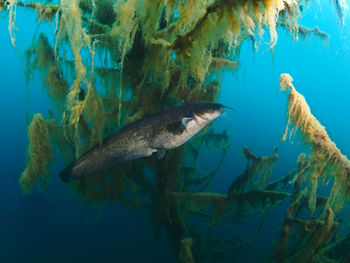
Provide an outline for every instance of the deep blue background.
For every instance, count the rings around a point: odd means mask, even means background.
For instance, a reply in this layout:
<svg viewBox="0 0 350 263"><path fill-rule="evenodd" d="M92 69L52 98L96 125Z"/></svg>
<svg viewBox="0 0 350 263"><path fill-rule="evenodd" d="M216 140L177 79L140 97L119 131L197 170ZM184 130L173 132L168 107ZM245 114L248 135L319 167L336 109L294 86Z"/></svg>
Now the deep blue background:
<svg viewBox="0 0 350 263"><path fill-rule="evenodd" d="M150 214L143 212L137 212L117 204L107 205L103 208L82 202L80 198L58 179L56 175L64 166L59 157L52 171L52 180L46 192L34 191L30 196L23 196L17 180L25 167L25 153L27 142L25 115L27 108L31 116L37 112L42 112L45 116L50 105L41 84L39 76L30 81L29 104L26 104L26 94L24 70L21 55L25 48L29 46L37 24L31 12L18 8L16 40L16 51L11 45L7 28L7 16L2 13L0 23L0 66L1 88L0 119L0 151L2 171L0 178L0 262L99 262L175 262L165 234L158 243L154 240ZM320 6L315 2L305 9L300 23L311 28L316 25L331 35L328 47L318 39L313 37L307 40L294 40L283 30L279 30L279 38L273 53L263 44L257 52L253 51L250 43L243 44L239 69L234 73L226 72L219 102L237 109L239 112L228 112L226 116L216 121L214 125L217 130L227 129L231 136L231 147L224 165L215 179L210 190L225 193L234 178L244 171L245 163L240 153L242 146L248 146L258 155L270 155L276 145L279 149L280 159L273 172L273 179L282 176L295 166L297 155L304 149L296 138L293 144L279 142L286 124L286 95L278 91L278 80L281 73L288 72L293 76L296 89L304 95L314 114L327 129L330 136L345 155L350 153L349 87L350 67L349 34L350 22L347 18L343 28L338 24L335 9L328 1L322 0ZM245 262L257 262L252 259L260 256L262 262L270 255L274 237L278 239L278 228L281 224L284 211L283 207L274 210L269 216L262 232L257 234L257 221L254 217L235 230L242 232L255 245L254 253L247 253L240 257L240 263L244 255ZM216 153L210 153L203 157L203 169L210 166L208 159ZM49 26L42 24L40 30L51 33L54 29L54 22Z"/></svg>

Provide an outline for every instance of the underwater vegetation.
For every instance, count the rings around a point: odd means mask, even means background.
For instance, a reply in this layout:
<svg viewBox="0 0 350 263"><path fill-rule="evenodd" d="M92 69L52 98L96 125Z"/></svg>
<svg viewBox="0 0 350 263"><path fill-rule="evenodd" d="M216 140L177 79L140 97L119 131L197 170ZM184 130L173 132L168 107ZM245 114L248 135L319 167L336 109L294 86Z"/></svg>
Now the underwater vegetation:
<svg viewBox="0 0 350 263"><path fill-rule="evenodd" d="M277 27L282 27L290 33L292 39L316 37L327 43L329 36L317 27L310 29L297 23L307 1L289 0L84 0L38 1L0 0L0 10L9 14L8 28L12 45L16 47L15 18L21 8L35 12L38 23L52 23L56 27L52 33L34 32L32 44L24 51L25 63L24 67L28 84L36 73L41 76L43 88L53 104L48 114L38 113L33 116L28 128L27 166L18 181L26 195L37 188L45 189L49 182L50 170L55 154L61 155L67 165L78 159L91 148L100 146L103 139L124 126L167 108L184 104L217 101L224 73L239 68L240 47L244 41L250 41L254 50L265 44L272 50L278 41ZM147 209L151 212L155 238L159 238L164 230L179 263L210 262L230 260L243 248L254 248L243 235L220 236L213 230L230 226L238 225L248 218L260 216L260 230L271 211L284 202L289 203L271 262L348 262L350 258L348 250L350 235L338 236L341 214L349 198L350 185L349 180L350 162L329 137L325 129L312 113L304 97L296 90L288 73L280 76L280 89L288 95L286 130L282 140L286 140L296 133L311 148L308 155L301 153L296 161L296 168L275 181L271 181L271 173L279 158L277 147L268 156L258 156L250 149L244 147L241 152L247 163L245 171L231 182L225 193L208 192L208 187L217 174L228 152L230 135L224 130L220 132L209 126L182 146L168 152L162 160L151 158L139 159L89 176L70 180L68 186L85 201L93 203L119 202L137 209ZM218 158L209 171L198 166L200 158L205 151L215 152ZM339 1L333 1L342 24L343 15ZM319 194L319 189L332 186L328 196Z"/></svg>
<svg viewBox="0 0 350 263"><path fill-rule="evenodd" d="M289 124L293 127L290 133L291 137L295 131L299 129L302 134L304 141L311 146L309 159L310 161L310 174L306 177L310 180L311 188L309 203L310 208L313 214L315 213L316 203L316 193L317 187L320 182L332 179L334 180L330 196L326 205L327 209L331 209L336 216L342 210L348 199L348 194L350 189L349 174L350 162L346 156L342 154L333 141L329 137L326 130L312 114L310 109L303 95L297 92L292 83L292 77L288 74L282 74L280 77L280 89L288 93L288 122L282 140L286 140Z"/></svg>

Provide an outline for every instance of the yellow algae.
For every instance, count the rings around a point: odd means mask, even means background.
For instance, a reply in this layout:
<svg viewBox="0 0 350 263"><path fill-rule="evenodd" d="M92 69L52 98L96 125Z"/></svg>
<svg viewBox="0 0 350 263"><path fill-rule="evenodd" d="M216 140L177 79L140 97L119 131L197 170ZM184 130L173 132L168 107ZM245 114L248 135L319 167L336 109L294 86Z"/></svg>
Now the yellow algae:
<svg viewBox="0 0 350 263"><path fill-rule="evenodd" d="M70 119L70 123L75 126L78 124L79 118L78 119L79 112L73 112L79 110L79 106L74 105L78 103L76 99L80 91L79 88L80 84L83 80L86 74L86 68L83 62L81 54L81 50L86 42L85 32L82 27L82 18L81 12L79 8L79 1L77 0L70 1L66 0L61 0L61 13L60 30L62 35L64 31L68 38L73 52L75 69L76 75L74 80L69 90L67 97L67 104L71 111L74 117Z"/></svg>
<svg viewBox="0 0 350 263"><path fill-rule="evenodd" d="M337 214L348 199L348 194L350 190L349 177L350 162L346 156L342 154L333 141L329 137L324 126L321 125L311 112L311 110L303 96L297 92L292 83L293 79L289 74L281 74L280 79L280 89L288 94L288 107L287 114L288 120L285 132L281 140L286 140L289 125L293 127L290 133L293 134L296 130L300 130L306 143L310 145L311 149L310 157L312 168L312 172L310 173L309 180L312 186L309 201L312 211L315 212L315 202L317 185L327 177L333 177L334 183L328 205L334 209L333 212Z"/></svg>
<svg viewBox="0 0 350 263"><path fill-rule="evenodd" d="M122 106L123 88L122 90L123 82L123 77L124 59L127 51L131 47L138 27L137 20L135 16L136 6L136 0L128 0L124 1L118 1L114 6L114 10L117 15L117 19L113 26L111 30L111 36L117 38L119 43L118 47L120 51L120 60L119 64L121 75L120 74L119 93L119 97L118 120L118 125L120 126L122 110Z"/></svg>
<svg viewBox="0 0 350 263"><path fill-rule="evenodd" d="M16 30L15 24L16 14L17 0L8 0L7 3L7 8L9 11L9 15L8 30L9 32L12 45L15 47L15 38L13 30Z"/></svg>
<svg viewBox="0 0 350 263"><path fill-rule="evenodd" d="M29 126L28 133L29 144L28 149L28 162L27 167L22 174L19 180L21 186L24 193L30 193L40 177L44 187L48 184L49 173L48 166L53 158L53 150L50 142L49 133L49 129L47 124L40 113L39 113L34 116L32 121Z"/></svg>
<svg viewBox="0 0 350 263"><path fill-rule="evenodd" d="M105 119L104 112L104 108L103 103L101 99L98 95L93 85L92 85L88 87L87 93L85 101L85 105L86 105L83 110L84 111L83 113L87 121L88 122L94 121L93 122L92 128L89 145L91 147L102 142L102 138Z"/></svg>

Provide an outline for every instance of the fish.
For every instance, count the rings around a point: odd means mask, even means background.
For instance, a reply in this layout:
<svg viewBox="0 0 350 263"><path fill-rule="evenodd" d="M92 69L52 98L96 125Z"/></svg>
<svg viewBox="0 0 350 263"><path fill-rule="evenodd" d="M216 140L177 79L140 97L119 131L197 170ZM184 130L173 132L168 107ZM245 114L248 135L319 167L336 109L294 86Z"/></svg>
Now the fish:
<svg viewBox="0 0 350 263"><path fill-rule="evenodd" d="M62 171L59 174L63 182L67 183L72 179L80 178L98 173L108 169L137 159L151 156L155 153L157 159L162 159L165 155L166 151L177 148L185 143L215 119L222 115L225 109L229 107L216 103L198 103L194 104L186 104L169 108L145 117L121 128L104 139L102 143L93 147Z"/></svg>

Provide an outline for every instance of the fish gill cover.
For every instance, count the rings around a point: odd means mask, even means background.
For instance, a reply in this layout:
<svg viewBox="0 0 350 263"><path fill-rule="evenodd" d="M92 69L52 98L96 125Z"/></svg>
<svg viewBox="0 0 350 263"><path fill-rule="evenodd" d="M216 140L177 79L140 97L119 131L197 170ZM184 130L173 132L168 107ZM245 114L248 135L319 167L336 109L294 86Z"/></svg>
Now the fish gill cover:
<svg viewBox="0 0 350 263"><path fill-rule="evenodd" d="M37 13L37 23L55 23L55 32L35 34L32 43L25 51L25 66L28 82L34 72L38 72L54 108L48 120L40 113L35 114L28 128L27 166L19 180L24 193L31 193L35 187L45 188L50 180L50 166L53 162L55 149L65 160L67 165L92 147L102 143L102 139L120 127L165 108L181 104L217 101L224 72L233 71L239 66L240 49L244 41L251 41L254 50L264 45L273 50L278 41L277 26L287 29L292 39L307 38L313 35L328 43L328 35L317 27L310 29L297 23L308 1L288 0L63 0L53 4L48 1L34 1L0 0L1 11L9 14L8 28L12 45L16 45L16 27L15 22L17 9L22 8ZM299 130L304 141L312 147L309 156L301 153L296 162L296 169L275 181L270 180L271 171L279 158L276 148L270 156L257 156L251 149L243 148L242 153L247 162L246 170L228 186L226 194L205 191L223 163L229 147L229 135L226 131L218 132L210 127L182 147L168 152L163 160L143 159L128 163L93 176L71 180L69 187L87 201L96 203L110 200L141 209L149 209L153 215L154 233L157 238L164 228L179 263L212 262L252 245L241 235L218 240L213 231L206 231L191 221L194 217L210 230L228 224L238 224L252 215L262 214L261 227L269 213L285 199L289 201L279 239L270 262L348 262L350 255L341 248L350 237L334 238L340 224L337 217L344 208L349 198L350 163L329 137L325 129L313 115L303 96L296 91L288 74L281 74L280 88L288 94L286 140L289 126L293 126L290 136ZM204 148L221 152L213 171L203 172L197 164ZM333 1L341 24L344 18L344 1ZM319 195L319 188L333 185L328 196ZM198 192L189 191L195 186Z"/></svg>

